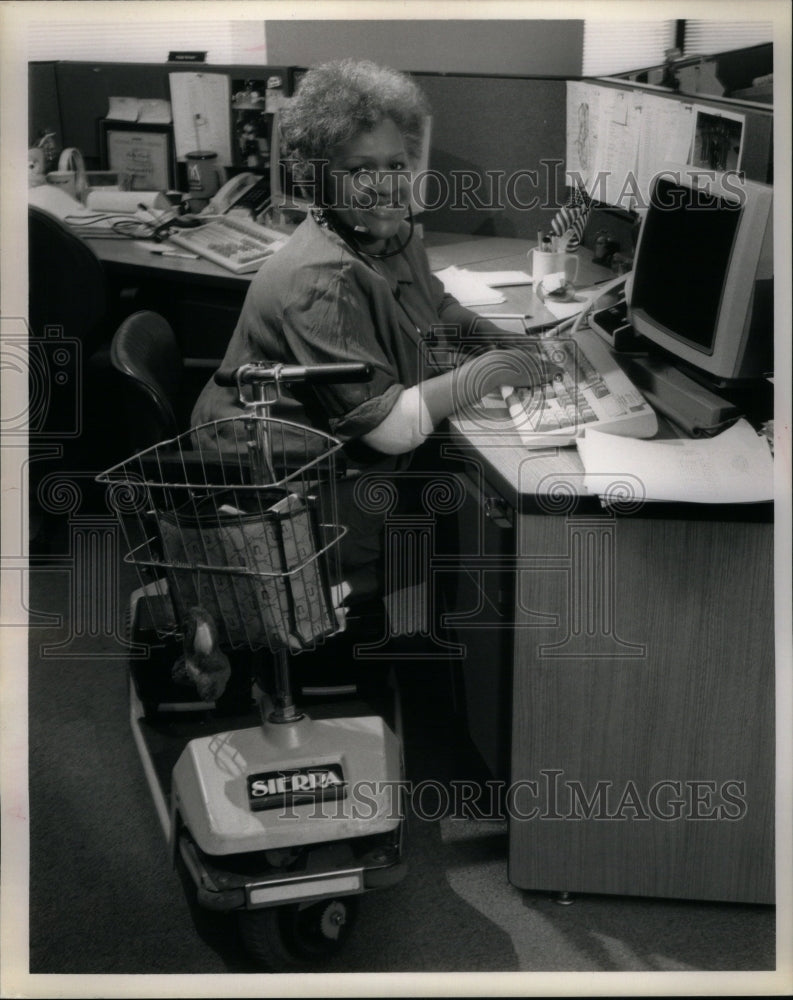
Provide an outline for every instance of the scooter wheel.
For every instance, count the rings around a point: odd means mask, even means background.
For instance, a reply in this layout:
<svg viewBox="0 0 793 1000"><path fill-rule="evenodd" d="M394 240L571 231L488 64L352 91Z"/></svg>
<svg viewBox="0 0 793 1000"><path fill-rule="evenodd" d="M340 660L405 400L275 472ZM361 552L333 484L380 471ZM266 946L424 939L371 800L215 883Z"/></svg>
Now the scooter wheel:
<svg viewBox="0 0 793 1000"><path fill-rule="evenodd" d="M238 916L238 922L241 939L246 950L255 961L271 972L289 971L299 964L298 957L287 948L284 937L284 921L282 911L287 907L273 907L262 909L241 911Z"/></svg>
<svg viewBox="0 0 793 1000"><path fill-rule="evenodd" d="M301 904L294 904L257 910L242 911L239 915L240 934L245 948L254 959L271 971L287 971L291 968L329 958L341 950L349 937L357 916L357 898L348 896Z"/></svg>
<svg viewBox="0 0 793 1000"><path fill-rule="evenodd" d="M343 948L351 934L357 918L358 908L358 898L353 895L323 900L315 903L298 904L289 907L288 922L289 944L296 954L305 959L321 959L332 956Z"/></svg>

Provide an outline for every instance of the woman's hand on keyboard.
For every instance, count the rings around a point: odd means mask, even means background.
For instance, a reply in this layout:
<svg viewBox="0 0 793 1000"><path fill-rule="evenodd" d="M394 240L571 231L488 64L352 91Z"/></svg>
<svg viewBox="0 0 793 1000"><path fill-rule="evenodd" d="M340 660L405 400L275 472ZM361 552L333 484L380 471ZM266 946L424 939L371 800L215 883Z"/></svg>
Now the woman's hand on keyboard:
<svg viewBox="0 0 793 1000"><path fill-rule="evenodd" d="M480 377L489 388L483 395L496 390L502 385L510 385L514 387L534 388L549 384L556 379L563 377L564 369L549 360L534 342L527 342L519 347L515 346L491 350L483 354L477 359L482 365Z"/></svg>

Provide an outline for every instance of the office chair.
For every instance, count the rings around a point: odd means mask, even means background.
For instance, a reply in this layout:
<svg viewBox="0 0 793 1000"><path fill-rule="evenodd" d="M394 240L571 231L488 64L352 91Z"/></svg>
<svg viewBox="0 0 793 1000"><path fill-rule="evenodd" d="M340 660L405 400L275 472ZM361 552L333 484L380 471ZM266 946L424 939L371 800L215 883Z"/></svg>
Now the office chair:
<svg viewBox="0 0 793 1000"><path fill-rule="evenodd" d="M28 425L31 444L30 483L30 539L40 546L48 546L51 529L64 518L53 510L48 498L56 483L71 479L79 492L82 511L100 500L91 474L100 470L113 452L107 421L94 420L94 413L106 412L104 403L109 365L109 345L115 325L105 268L90 246L71 231L60 219L40 208L28 206L28 258L29 384L31 404ZM46 445L39 454L38 444Z"/></svg>
<svg viewBox="0 0 793 1000"><path fill-rule="evenodd" d="M96 451L96 442L86 439L92 427L87 420L88 398L96 384L92 373L101 370L107 359L110 340L114 326L109 315L107 282L103 265L91 248L56 217L31 205L28 217L29 282L28 313L31 336L31 399L36 391L47 397L39 411L31 419L31 434L63 442L65 462L72 466ZM80 433L76 435L76 420Z"/></svg>
<svg viewBox="0 0 793 1000"><path fill-rule="evenodd" d="M54 215L33 206L28 206L29 270L29 321L33 336L42 337L48 328L61 328L63 337L79 339L85 361L105 342L109 341L107 280L102 263L91 248Z"/></svg>
<svg viewBox="0 0 793 1000"><path fill-rule="evenodd" d="M128 317L121 323L112 340L110 351L110 359L113 369L120 377L120 388L123 406L126 412L126 430L129 447L133 451L138 451L176 435L187 428L186 416L178 404L183 381L183 358L170 324L160 314L144 309Z"/></svg>

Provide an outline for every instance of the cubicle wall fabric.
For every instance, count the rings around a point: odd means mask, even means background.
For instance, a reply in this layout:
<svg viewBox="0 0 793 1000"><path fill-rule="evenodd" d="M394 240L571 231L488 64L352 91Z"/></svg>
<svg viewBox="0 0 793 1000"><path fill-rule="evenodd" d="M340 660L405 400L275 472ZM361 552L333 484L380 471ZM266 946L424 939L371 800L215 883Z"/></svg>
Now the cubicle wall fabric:
<svg viewBox="0 0 793 1000"><path fill-rule="evenodd" d="M552 79L415 75L427 97L433 114L433 132L429 162L431 181L427 186L428 210L421 219L430 230L535 239L537 229L545 227L566 199L564 172L566 82Z"/></svg>

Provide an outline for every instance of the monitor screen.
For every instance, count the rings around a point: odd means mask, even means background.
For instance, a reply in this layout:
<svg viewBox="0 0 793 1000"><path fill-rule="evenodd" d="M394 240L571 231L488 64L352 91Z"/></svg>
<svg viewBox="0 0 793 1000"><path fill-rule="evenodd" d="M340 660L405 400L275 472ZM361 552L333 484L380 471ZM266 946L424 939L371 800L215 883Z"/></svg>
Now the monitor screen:
<svg viewBox="0 0 793 1000"><path fill-rule="evenodd" d="M653 197L654 207L646 219L645 252L634 285L634 294L649 315L680 338L708 353L713 352L724 285L740 221L741 206L687 189L675 189L672 181L660 180ZM699 202L695 208L692 203L695 198Z"/></svg>

